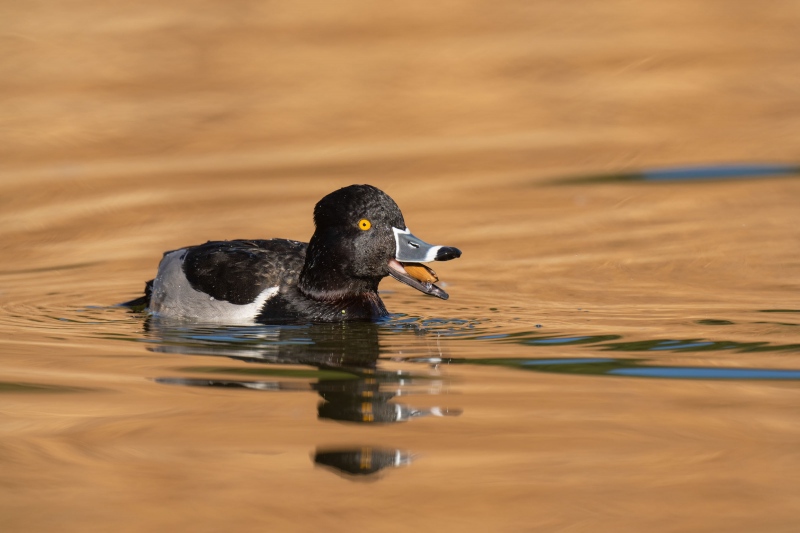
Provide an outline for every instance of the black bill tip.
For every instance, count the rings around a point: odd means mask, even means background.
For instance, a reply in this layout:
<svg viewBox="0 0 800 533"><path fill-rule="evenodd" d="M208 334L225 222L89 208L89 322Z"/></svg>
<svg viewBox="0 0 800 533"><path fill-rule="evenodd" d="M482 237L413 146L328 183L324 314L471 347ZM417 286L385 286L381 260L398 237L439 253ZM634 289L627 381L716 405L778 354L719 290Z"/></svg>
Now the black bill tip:
<svg viewBox="0 0 800 533"><path fill-rule="evenodd" d="M459 249L452 247L448 247L442 246L437 252L434 261L445 261L455 259L460 257L462 253Z"/></svg>

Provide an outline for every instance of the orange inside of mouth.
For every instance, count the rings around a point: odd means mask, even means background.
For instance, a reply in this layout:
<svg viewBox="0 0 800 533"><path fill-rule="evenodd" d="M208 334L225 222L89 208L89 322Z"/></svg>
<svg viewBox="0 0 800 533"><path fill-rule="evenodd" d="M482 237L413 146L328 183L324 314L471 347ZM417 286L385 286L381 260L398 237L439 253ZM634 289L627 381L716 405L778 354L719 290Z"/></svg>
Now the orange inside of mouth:
<svg viewBox="0 0 800 533"><path fill-rule="evenodd" d="M420 263L402 263L403 267L408 275L417 280L424 283L435 283L439 280L435 272L430 268Z"/></svg>

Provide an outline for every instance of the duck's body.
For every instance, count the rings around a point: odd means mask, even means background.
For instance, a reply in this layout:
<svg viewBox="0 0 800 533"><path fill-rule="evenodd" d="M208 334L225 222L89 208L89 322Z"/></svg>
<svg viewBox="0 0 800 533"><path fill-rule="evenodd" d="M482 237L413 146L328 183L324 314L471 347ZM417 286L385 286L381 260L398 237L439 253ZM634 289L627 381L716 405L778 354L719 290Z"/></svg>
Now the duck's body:
<svg viewBox="0 0 800 533"><path fill-rule="evenodd" d="M314 212L316 230L309 243L283 239L214 241L165 253L155 279L148 283L145 297L133 302L145 304L157 316L195 321L236 324L245 323L276 323L301 320L316 321L375 320L387 316L387 311L377 292L380 280L389 275L426 293L446 299L448 295L430 281L436 281L435 274L426 267L416 264L414 272L422 267L431 274L409 275L402 262L418 263L460 257L460 251L454 248L429 245L411 235L396 204L382 191L367 185L354 185L329 194L318 203Z"/></svg>

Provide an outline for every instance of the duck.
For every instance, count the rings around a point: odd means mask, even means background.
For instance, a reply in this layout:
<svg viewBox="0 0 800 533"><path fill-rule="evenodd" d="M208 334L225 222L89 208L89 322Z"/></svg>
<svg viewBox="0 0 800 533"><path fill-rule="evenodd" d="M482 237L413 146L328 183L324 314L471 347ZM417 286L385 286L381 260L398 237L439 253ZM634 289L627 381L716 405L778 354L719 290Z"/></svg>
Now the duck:
<svg viewBox="0 0 800 533"><path fill-rule="evenodd" d="M452 260L461 256L461 251L454 247L428 244L411 233L398 206L390 196L373 185L351 185L332 192L316 203L313 212L315 230L308 243L286 239L242 239L206 242L165 252L159 264L155 278L145 283L145 295L122 305L145 308L154 317L206 323L229 324L277 324L299 322L379 321L388 317L388 312L378 293L379 281L389 276L427 295L447 300L449 296L439 285L435 271L423 263Z"/></svg>

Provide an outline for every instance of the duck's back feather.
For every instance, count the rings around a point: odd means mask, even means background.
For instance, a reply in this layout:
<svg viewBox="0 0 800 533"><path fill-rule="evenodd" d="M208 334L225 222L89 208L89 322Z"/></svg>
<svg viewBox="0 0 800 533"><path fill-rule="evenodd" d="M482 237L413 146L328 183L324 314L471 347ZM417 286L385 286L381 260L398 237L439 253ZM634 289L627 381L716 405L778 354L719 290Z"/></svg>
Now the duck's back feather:
<svg viewBox="0 0 800 533"><path fill-rule="evenodd" d="M188 248L183 263L183 271L192 288L216 299L239 305L251 304L266 289L284 284L292 285L296 282L304 263L307 243L282 239L261 240L210 241L205 244Z"/></svg>
<svg viewBox="0 0 800 533"><path fill-rule="evenodd" d="M279 239L262 240L211 241L202 245L183 248L165 253L155 279L147 287L149 294L148 307L158 317L199 320L205 322L228 323L253 323L266 302L277 294L281 286L293 285L299 276L305 257L306 243Z"/></svg>

